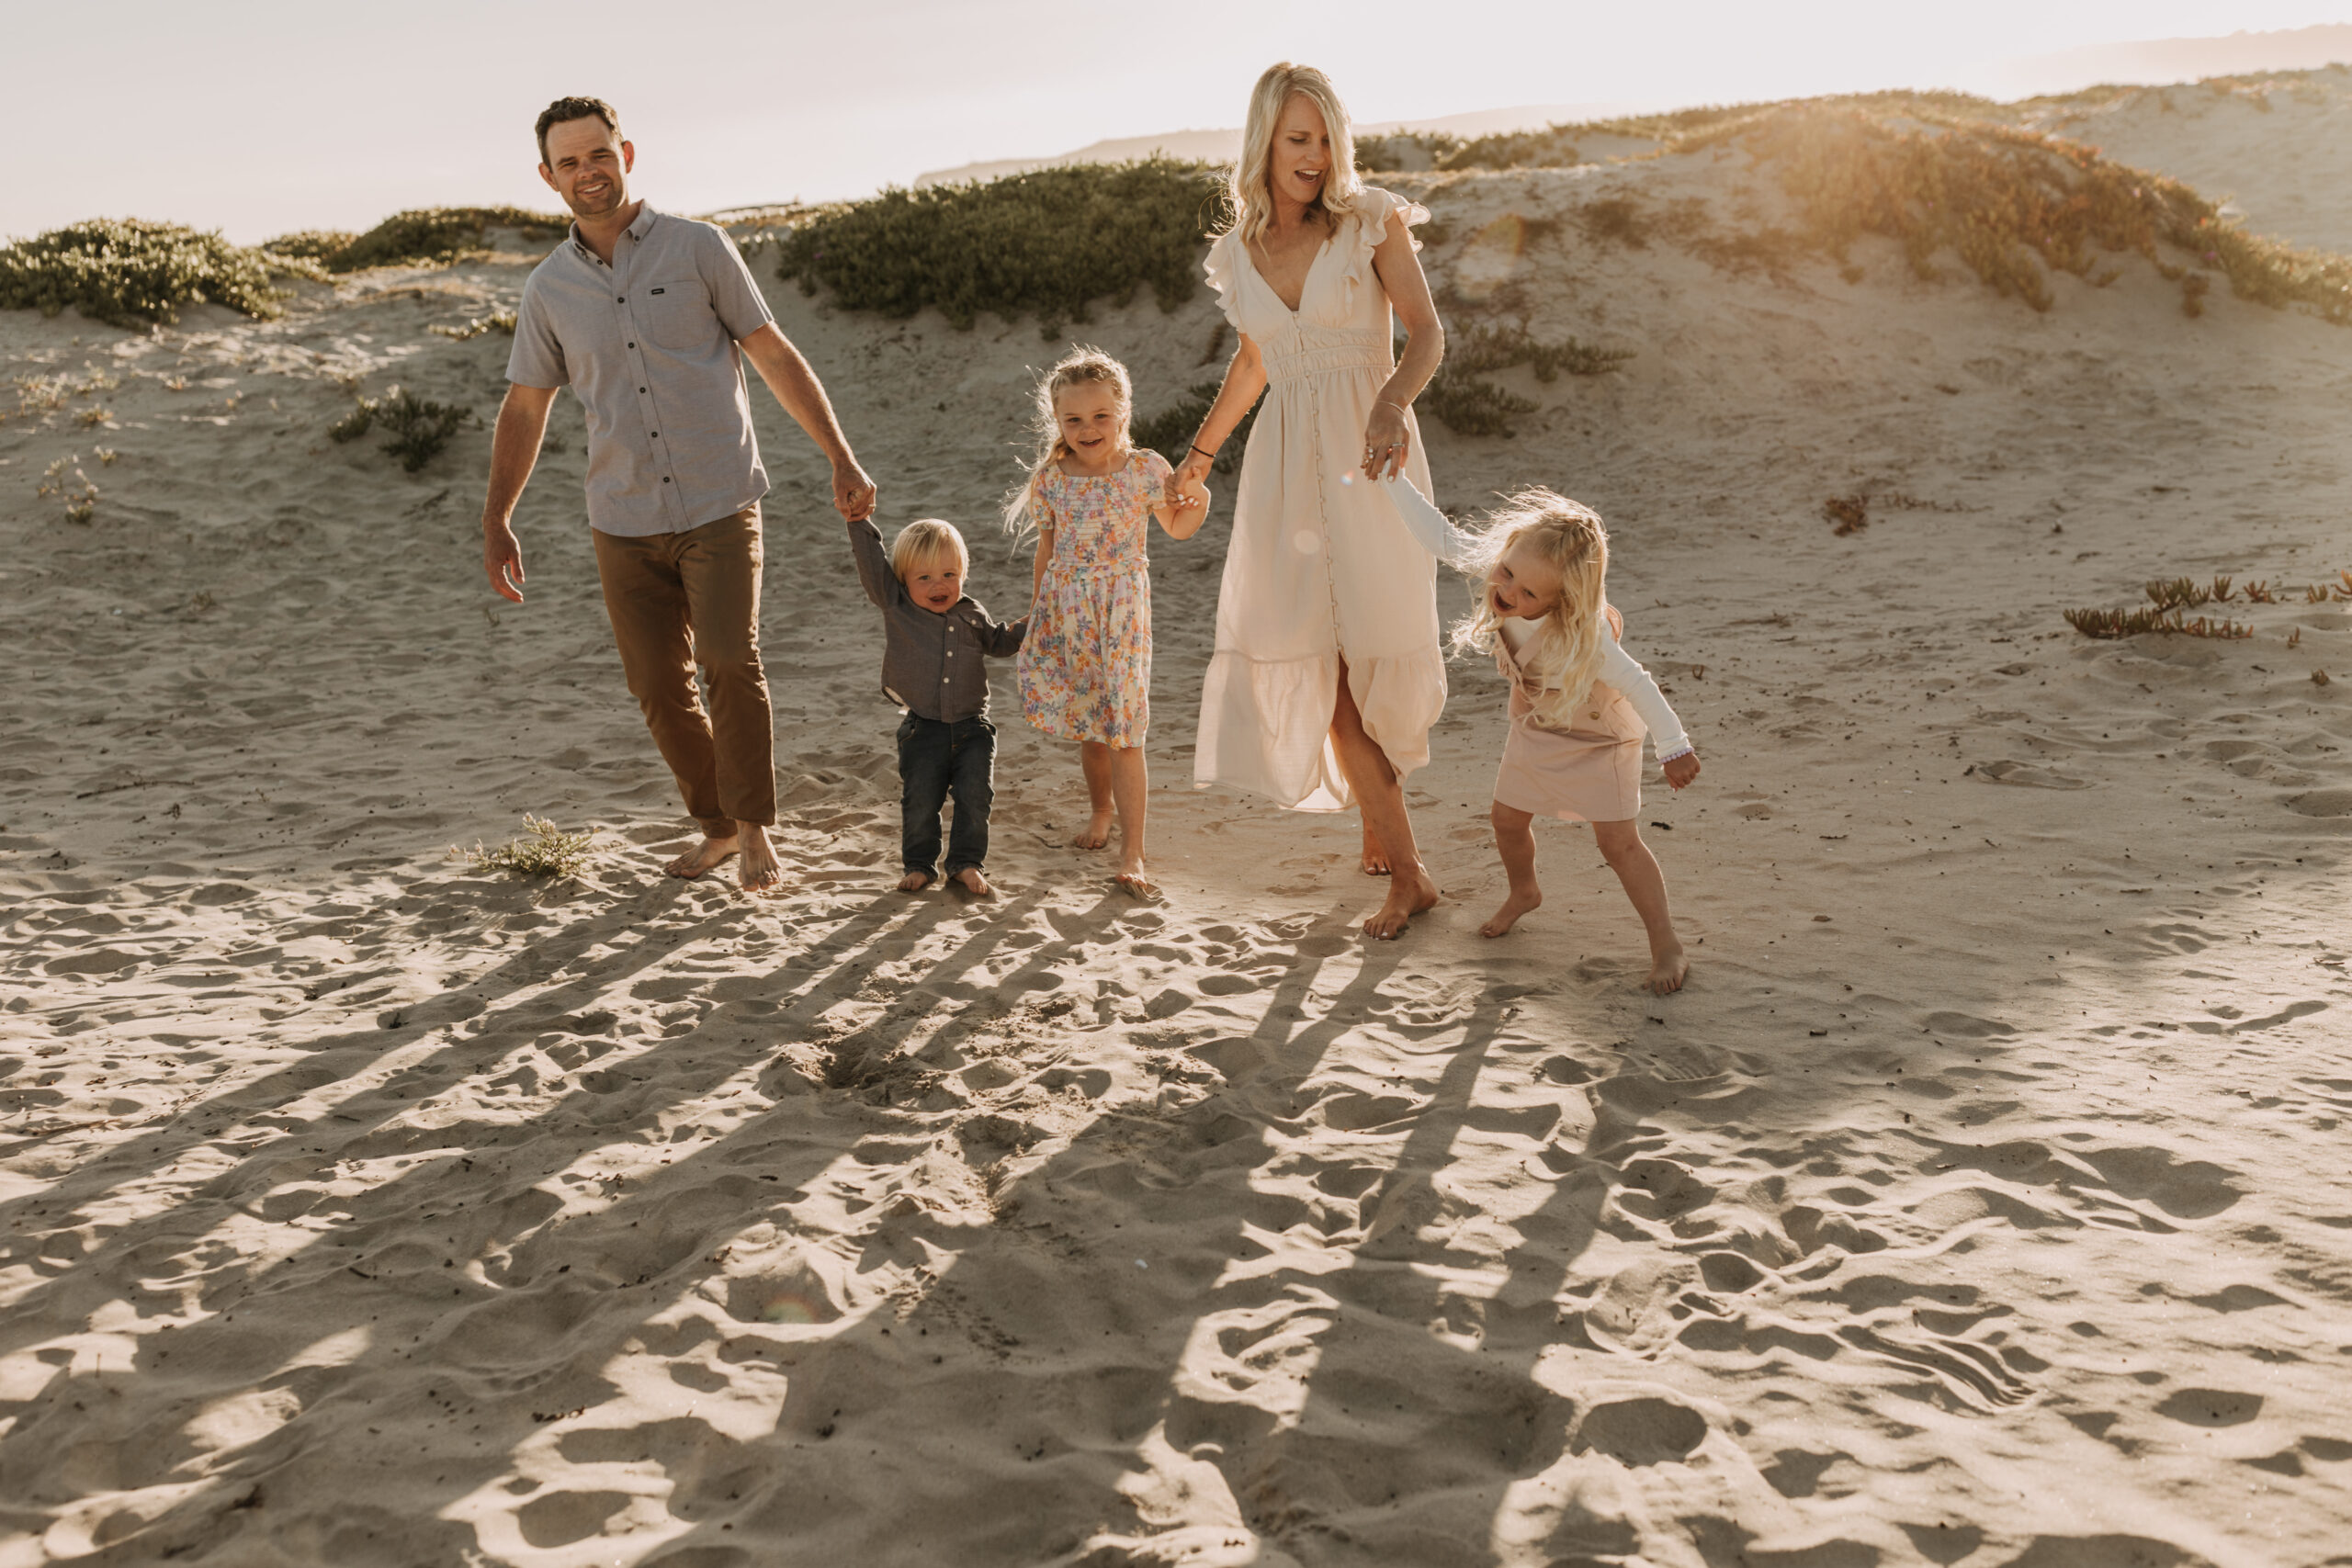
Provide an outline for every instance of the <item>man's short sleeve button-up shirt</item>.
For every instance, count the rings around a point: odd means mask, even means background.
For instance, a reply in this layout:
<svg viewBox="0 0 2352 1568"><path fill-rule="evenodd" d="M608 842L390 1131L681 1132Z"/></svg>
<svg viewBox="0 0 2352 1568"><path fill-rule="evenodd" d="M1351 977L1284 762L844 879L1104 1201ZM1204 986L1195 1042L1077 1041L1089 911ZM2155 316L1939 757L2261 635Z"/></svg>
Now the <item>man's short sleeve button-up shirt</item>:
<svg viewBox="0 0 2352 1568"><path fill-rule="evenodd" d="M592 526L605 534L633 537L682 532L731 514L758 501L769 488L753 432L739 341L774 320L730 238L715 225L659 213L649 203L616 241L609 266L581 241L578 230L533 270L524 288L507 376L514 383L540 388L571 387L584 406L588 427L587 507Z"/></svg>

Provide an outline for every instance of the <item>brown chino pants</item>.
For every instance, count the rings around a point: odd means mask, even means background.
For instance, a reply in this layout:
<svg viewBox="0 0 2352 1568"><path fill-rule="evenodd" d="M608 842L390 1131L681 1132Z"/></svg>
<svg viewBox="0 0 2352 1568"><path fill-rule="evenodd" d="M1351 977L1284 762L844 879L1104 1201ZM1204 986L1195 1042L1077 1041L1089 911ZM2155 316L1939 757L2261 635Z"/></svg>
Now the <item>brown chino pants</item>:
<svg viewBox="0 0 2352 1568"><path fill-rule="evenodd" d="M602 590L628 687L662 756L676 779L688 812L711 834L732 833L731 821L769 826L776 820L771 705L759 651L758 621L763 547L760 508L756 503L723 519L678 534L627 538L592 530ZM695 676L697 663L711 692L708 714L699 699Z"/></svg>

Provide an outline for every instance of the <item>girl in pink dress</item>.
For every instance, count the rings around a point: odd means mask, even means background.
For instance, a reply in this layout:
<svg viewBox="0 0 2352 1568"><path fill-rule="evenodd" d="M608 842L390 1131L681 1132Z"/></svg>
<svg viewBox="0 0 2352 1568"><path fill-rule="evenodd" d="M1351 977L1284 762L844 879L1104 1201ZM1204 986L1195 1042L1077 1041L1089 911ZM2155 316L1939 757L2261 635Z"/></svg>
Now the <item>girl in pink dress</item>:
<svg viewBox="0 0 2352 1568"><path fill-rule="evenodd" d="M1039 451L1028 479L1007 502L1007 526L1036 532L1031 627L1014 664L1023 716L1045 734L1078 742L1091 807L1091 821L1073 843L1090 851L1106 843L1114 816L1120 834L1119 886L1140 897L1152 893L1144 861L1148 778L1142 749L1148 726L1151 638L1147 526L1155 518L1172 539L1188 539L1206 517L1207 491L1197 483L1168 491L1169 464L1158 453L1135 449L1129 434L1134 398L1127 370L1099 349L1080 347L1058 361L1040 381L1036 394Z"/></svg>
<svg viewBox="0 0 2352 1568"><path fill-rule="evenodd" d="M1510 497L1480 535L1464 535L1406 482L1383 487L1416 536L1440 558L1481 580L1477 608L1453 631L1455 646L1491 655L1511 685L1510 727L1496 784L1491 817L1510 891L1480 932L1498 938L1541 904L1532 822L1537 815L1592 824L1596 845L1617 875L1645 928L1653 963L1645 984L1660 995L1681 988L1689 965L1672 924L1663 874L1638 832L1643 736L1653 736L1668 784L1678 791L1699 777L1697 753L1654 679L1620 647L1623 617L1606 601L1607 535L1596 513L1545 489L1529 489Z"/></svg>

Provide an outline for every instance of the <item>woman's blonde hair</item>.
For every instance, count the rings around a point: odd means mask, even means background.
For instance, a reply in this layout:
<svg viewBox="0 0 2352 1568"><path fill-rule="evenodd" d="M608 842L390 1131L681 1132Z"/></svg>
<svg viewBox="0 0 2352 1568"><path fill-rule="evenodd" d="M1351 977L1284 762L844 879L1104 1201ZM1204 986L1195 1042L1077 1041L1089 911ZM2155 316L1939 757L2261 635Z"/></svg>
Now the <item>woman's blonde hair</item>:
<svg viewBox="0 0 2352 1568"><path fill-rule="evenodd" d="M1550 728L1567 729L1575 710L1587 699L1600 669L1609 631L1605 591L1609 540L1600 518L1590 508L1540 487L1509 494L1456 563L1463 571L1484 580L1503 556L1524 540L1560 573L1560 592L1554 608L1540 620L1534 637L1516 655L1521 667L1541 688L1528 693L1537 718ZM1492 654L1499 630L1489 595L1481 591L1474 612L1455 626L1451 637L1458 649Z"/></svg>
<svg viewBox="0 0 2352 1568"><path fill-rule="evenodd" d="M1352 210L1364 186L1355 167L1354 146L1349 116L1329 77L1313 67L1280 62L1263 73L1251 91L1240 153L1229 175L1229 199L1234 218L1227 231L1238 231L1244 246L1256 243L1272 220L1271 167L1276 125L1293 96L1306 96L1321 114L1331 145L1331 163L1311 209L1331 228Z"/></svg>
<svg viewBox="0 0 2352 1568"><path fill-rule="evenodd" d="M902 582L916 567L949 556L957 561L960 572L968 572L969 554L960 532L950 523L934 518L911 522L894 537L888 557L892 571Z"/></svg>
<svg viewBox="0 0 2352 1568"><path fill-rule="evenodd" d="M1035 389L1032 424L1037 445L1023 482L1007 497L1003 512L1006 528L1017 535L1024 531L1038 474L1070 454L1060 430L1057 398L1071 386L1091 384L1108 386L1114 391L1121 412L1117 435L1123 454L1132 452L1133 395L1131 378L1124 365L1095 346L1080 344L1054 364L1040 378Z"/></svg>

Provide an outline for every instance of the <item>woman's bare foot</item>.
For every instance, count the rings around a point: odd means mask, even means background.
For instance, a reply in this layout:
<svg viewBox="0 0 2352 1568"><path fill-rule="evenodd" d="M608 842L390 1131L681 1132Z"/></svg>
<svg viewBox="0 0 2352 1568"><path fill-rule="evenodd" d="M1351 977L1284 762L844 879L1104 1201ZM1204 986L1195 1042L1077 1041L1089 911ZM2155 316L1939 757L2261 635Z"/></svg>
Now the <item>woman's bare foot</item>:
<svg viewBox="0 0 2352 1568"><path fill-rule="evenodd" d="M1510 931L1520 919L1538 908L1544 902L1539 889L1530 888L1523 892L1514 888L1498 908L1493 916L1479 928L1480 935L1490 938L1498 937Z"/></svg>
<svg viewBox="0 0 2352 1568"><path fill-rule="evenodd" d="M933 878L929 872L908 872L897 885L897 890L910 894L920 892L931 885Z"/></svg>
<svg viewBox="0 0 2352 1568"><path fill-rule="evenodd" d="M696 846L668 863L664 868L665 874L687 881L697 880L738 852L741 846L739 837L731 834L706 836Z"/></svg>
<svg viewBox="0 0 2352 1568"><path fill-rule="evenodd" d="M952 874L950 881L960 886L970 896L979 898L992 898L996 892L978 867L968 866Z"/></svg>
<svg viewBox="0 0 2352 1568"><path fill-rule="evenodd" d="M783 891L783 879L780 863L762 824L737 823L741 853L739 864L739 883L745 891L759 896L774 896Z"/></svg>
<svg viewBox="0 0 2352 1568"><path fill-rule="evenodd" d="M1361 868L1364 874L1377 876L1391 874L1392 869L1386 853L1367 821L1363 827Z"/></svg>
<svg viewBox="0 0 2352 1568"><path fill-rule="evenodd" d="M1109 807L1093 812L1088 825L1071 841L1071 847L1089 851L1101 849L1108 842L1113 824L1113 813Z"/></svg>
<svg viewBox="0 0 2352 1568"><path fill-rule="evenodd" d="M1653 950L1653 964L1646 981L1648 990L1659 995L1670 994L1682 988L1689 967L1685 952L1678 941L1668 946Z"/></svg>
<svg viewBox="0 0 2352 1568"><path fill-rule="evenodd" d="M1427 875L1417 869L1395 874L1386 898L1379 911L1363 924L1365 934L1380 940L1393 939L1404 931L1412 917L1433 907L1440 899L1440 891Z"/></svg>

